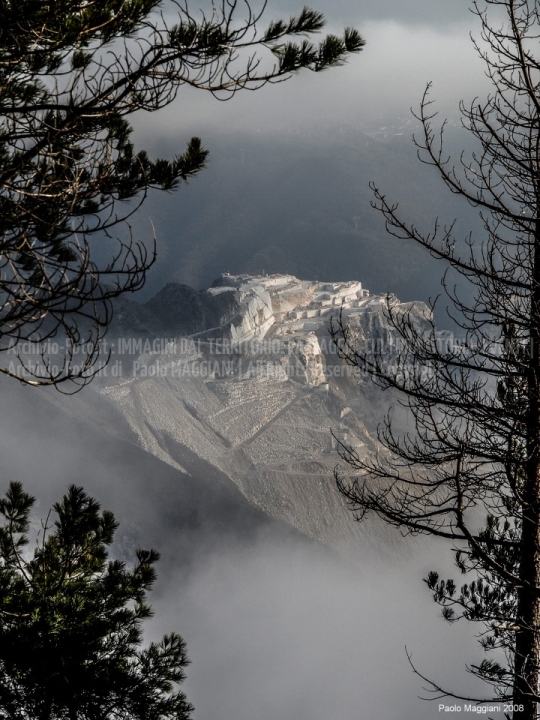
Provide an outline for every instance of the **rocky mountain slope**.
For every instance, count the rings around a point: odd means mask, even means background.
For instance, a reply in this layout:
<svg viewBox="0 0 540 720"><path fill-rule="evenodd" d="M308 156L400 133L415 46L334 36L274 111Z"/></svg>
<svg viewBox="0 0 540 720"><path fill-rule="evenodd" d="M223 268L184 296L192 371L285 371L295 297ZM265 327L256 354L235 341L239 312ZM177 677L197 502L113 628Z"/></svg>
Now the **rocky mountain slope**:
<svg viewBox="0 0 540 720"><path fill-rule="evenodd" d="M354 522L335 487L333 470L338 460L334 435L365 453L377 453L376 427L389 403L368 378L359 377L338 358L328 331L331 318L342 312L365 347L385 347L391 357L394 343L383 312L385 297L371 297L360 282L327 282L301 281L290 275L258 276L223 276L206 291L197 292L183 286L170 285L144 306L122 306L111 341L114 360L95 388L127 421L141 448L185 474L197 474L196 461L212 468L241 492L250 504L312 538L331 544L348 545L366 530ZM409 313L420 323L425 322L429 312L423 303L398 304L394 307ZM196 309L191 316L186 310L186 297Z"/></svg>

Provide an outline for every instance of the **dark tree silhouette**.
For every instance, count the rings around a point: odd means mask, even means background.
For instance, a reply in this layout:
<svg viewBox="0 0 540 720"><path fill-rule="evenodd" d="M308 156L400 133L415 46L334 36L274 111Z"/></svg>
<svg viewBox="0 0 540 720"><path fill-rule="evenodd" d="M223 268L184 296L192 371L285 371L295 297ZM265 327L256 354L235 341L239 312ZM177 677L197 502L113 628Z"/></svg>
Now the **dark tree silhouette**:
<svg viewBox="0 0 540 720"><path fill-rule="evenodd" d="M0 353L5 352L0 372L32 385L56 385L69 379L81 387L100 368L100 340L111 319L113 298L141 287L156 251L133 238L128 220L151 188L173 190L204 167L207 153L197 137L190 140L185 151L171 159L151 160L143 150L136 152L130 137L129 116L138 111L156 112L173 101L182 86L198 88L225 99L244 89L257 90L267 83L283 81L301 69L319 71L342 64L350 53L360 52L364 42L355 30L347 28L342 38L330 34L314 45L308 37L321 30L326 22L321 14L305 7L297 17L273 22L259 31L264 9L255 13L247 2L224 0L213 5L209 14L193 14L185 2L170 2L166 9L160 0L59 0L52 3L23 0L0 5ZM177 19L168 20L173 9Z"/></svg>
<svg viewBox="0 0 540 720"><path fill-rule="evenodd" d="M0 515L4 519L0 531L0 719L13 720L188 720L193 709L177 686L183 679L187 661L185 645L180 635L173 633L141 649L142 623L153 614L145 599L155 579L154 564L160 556L154 551L137 550L135 566L128 570L122 562L108 559L108 549L118 525L111 511L100 512L99 504L78 487L72 486L54 509L57 518L52 526L45 521L32 556L28 551L29 518L34 499L24 492L20 483L12 483L0 503Z"/></svg>
<svg viewBox="0 0 540 720"><path fill-rule="evenodd" d="M341 455L350 469L336 471L338 486L360 518L371 511L399 529L448 539L457 547L456 560L461 571L473 573L459 590L454 580L441 580L435 572L426 579L449 622L462 618L483 624L482 646L495 654L470 670L495 688L492 698L505 698L515 705L513 718L537 719L540 665L540 56L537 51L540 34L540 6L528 0L486 0L486 6L473 2L473 10L481 22L482 42L474 45L484 61L494 91L488 100L461 107L463 122L476 141L477 151L454 166L443 149L443 127L437 132L428 87L418 114L423 133L416 141L421 159L436 169L450 190L478 209L483 222L482 237L457 238L453 225L444 227L438 220L427 234L402 218L397 206L376 186L374 206L383 213L390 234L418 243L462 277L457 290L447 273L442 282L462 333L461 343L451 343L437 331L433 317L420 321L389 298L385 313L401 346L390 362L383 350L372 355L365 353L353 329L342 318L332 326L333 336L347 362L370 374L379 385L396 393L408 409L411 431L399 432L390 414L378 431L385 449L374 459L341 442ZM489 8L506 12L500 26L488 17ZM434 681L431 687L437 694L460 695ZM473 301L464 300L466 285L473 289Z"/></svg>

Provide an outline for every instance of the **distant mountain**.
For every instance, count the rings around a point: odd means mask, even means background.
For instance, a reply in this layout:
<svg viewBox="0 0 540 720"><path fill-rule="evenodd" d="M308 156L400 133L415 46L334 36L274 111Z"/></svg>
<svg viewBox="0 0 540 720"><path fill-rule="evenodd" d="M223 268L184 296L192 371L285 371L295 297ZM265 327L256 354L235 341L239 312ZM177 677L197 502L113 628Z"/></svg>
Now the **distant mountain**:
<svg viewBox="0 0 540 720"><path fill-rule="evenodd" d="M198 474L204 466L239 490L251 505L313 539L334 545L352 545L367 529L354 522L335 486L333 470L337 462L336 437L369 455L380 451L375 431L391 400L370 381L356 374L338 358L328 332L331 317L343 312L362 347L386 350L389 363L396 354L396 342L384 315L385 297L373 295L358 281L303 281L291 275L223 275L208 291L197 291L171 283L143 306L123 304L110 336L114 361L95 385L106 404L111 403L130 428L142 449L186 475ZM430 311L423 302L399 304L395 299L394 312L404 311L417 323L425 323Z"/></svg>
<svg viewBox="0 0 540 720"><path fill-rule="evenodd" d="M112 331L118 335L135 333L147 337L176 336L188 335L221 325L238 312L239 304L235 293L213 295L203 290L198 291L186 285L175 283L169 283L145 304L134 302L123 296L116 301L114 323Z"/></svg>

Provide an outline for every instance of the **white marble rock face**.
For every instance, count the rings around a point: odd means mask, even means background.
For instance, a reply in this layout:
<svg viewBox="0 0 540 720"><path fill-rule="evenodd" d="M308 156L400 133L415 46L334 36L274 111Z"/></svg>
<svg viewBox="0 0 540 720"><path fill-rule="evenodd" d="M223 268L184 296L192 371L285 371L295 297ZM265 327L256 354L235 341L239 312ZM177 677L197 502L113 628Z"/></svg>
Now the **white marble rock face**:
<svg viewBox="0 0 540 720"><path fill-rule="evenodd" d="M221 470L253 504L317 540L336 545L356 544L359 534L367 532L344 509L342 499L335 486L333 470L339 460L332 432L364 454L380 452L375 433L376 422L383 417L386 406L371 382L357 377L337 356L328 332L330 317L341 311L361 341L388 341L390 332L383 313L386 297L371 297L358 281L328 283L302 280L286 275L256 276L222 276L223 287L210 289L212 295L231 290L239 292L241 313L217 333L217 338L193 338L188 342L170 344L164 352L140 356L133 378L108 379L100 392L120 409L145 450L185 472L182 458L193 453ZM402 307L421 323L429 319L429 309L421 303Z"/></svg>

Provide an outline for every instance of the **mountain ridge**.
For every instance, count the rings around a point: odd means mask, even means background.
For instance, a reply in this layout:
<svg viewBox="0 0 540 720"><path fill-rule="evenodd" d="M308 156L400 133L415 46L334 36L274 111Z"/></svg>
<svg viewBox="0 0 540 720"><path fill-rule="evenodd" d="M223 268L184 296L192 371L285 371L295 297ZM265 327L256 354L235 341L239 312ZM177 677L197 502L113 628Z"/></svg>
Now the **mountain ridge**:
<svg viewBox="0 0 540 720"><path fill-rule="evenodd" d="M364 532L345 509L332 473L338 459L333 435L371 455L380 451L375 429L390 401L369 379L359 376L339 358L327 330L331 318L341 314L352 326L360 343L387 348L389 361L396 355L395 343L384 313L388 297L371 295L359 281L330 282L304 281L290 275L223 275L204 292L171 285L142 307L147 324L156 315L152 344L135 344L119 362L125 362L123 375L99 378L99 392L128 423L141 448L182 472L189 472L182 458L196 456L228 478L252 505L313 539L332 545L354 545ZM128 331L135 333L142 326L138 321L129 330L129 313L124 312L111 330L119 338L111 346L130 349ZM405 312L420 324L428 322L431 310L423 303L401 303L393 297L394 312ZM177 312L186 296L197 299L197 307L214 308L216 313L198 314L196 321ZM218 319L223 323L209 328Z"/></svg>

